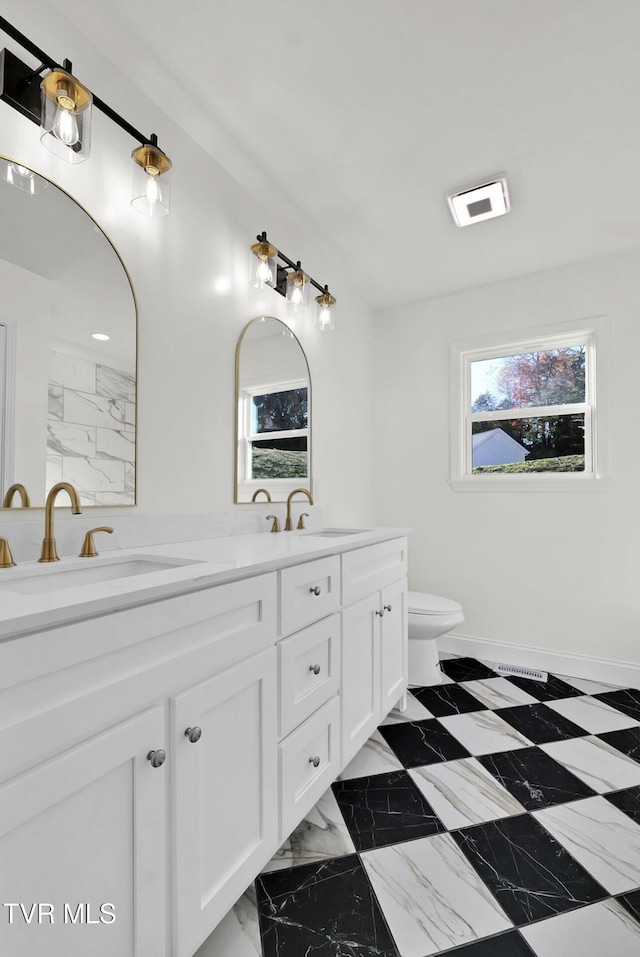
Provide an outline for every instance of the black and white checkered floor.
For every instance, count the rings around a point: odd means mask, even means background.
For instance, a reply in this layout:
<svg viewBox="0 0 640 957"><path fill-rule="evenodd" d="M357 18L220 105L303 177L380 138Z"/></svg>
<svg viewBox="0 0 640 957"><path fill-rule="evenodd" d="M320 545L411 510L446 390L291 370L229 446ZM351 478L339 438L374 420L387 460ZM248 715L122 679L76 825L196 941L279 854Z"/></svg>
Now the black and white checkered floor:
<svg viewBox="0 0 640 957"><path fill-rule="evenodd" d="M640 692L550 675L547 683L500 676L473 658L443 660L444 684L412 691L407 712L391 714L198 953L198 957L427 957L444 954L460 957L637 957L640 952Z"/></svg>

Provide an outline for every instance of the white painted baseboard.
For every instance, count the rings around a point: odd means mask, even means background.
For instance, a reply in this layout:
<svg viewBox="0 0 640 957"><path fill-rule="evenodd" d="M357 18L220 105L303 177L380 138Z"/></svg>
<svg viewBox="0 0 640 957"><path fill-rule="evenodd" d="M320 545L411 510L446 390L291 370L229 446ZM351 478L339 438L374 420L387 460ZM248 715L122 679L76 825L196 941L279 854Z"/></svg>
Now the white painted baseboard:
<svg viewBox="0 0 640 957"><path fill-rule="evenodd" d="M462 635L463 634L450 633L437 639L439 652L472 657L486 662L512 664L550 672L555 674L576 677L619 686L640 689L640 665L603 659L582 656Z"/></svg>

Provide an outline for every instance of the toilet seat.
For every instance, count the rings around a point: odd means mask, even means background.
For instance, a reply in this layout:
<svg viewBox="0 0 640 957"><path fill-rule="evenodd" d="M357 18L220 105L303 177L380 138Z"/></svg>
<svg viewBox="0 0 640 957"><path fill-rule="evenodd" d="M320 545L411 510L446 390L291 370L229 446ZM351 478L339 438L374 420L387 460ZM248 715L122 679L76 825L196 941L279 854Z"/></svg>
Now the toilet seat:
<svg viewBox="0 0 640 957"><path fill-rule="evenodd" d="M408 613L418 615L446 615L461 612L462 607L458 602L436 595L419 592L412 592L408 592L407 601Z"/></svg>

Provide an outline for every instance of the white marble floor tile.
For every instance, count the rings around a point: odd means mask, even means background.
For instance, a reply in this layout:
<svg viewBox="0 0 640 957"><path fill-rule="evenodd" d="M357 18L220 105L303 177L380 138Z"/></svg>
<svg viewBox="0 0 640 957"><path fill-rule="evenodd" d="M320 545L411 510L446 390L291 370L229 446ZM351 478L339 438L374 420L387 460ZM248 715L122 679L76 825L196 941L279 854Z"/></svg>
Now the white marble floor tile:
<svg viewBox="0 0 640 957"><path fill-rule="evenodd" d="M539 703L537 699L502 677L496 677L487 679L475 680L461 683L462 687L474 695L486 708L493 709Z"/></svg>
<svg viewBox="0 0 640 957"><path fill-rule="evenodd" d="M612 894L624 893L640 885L640 827L628 816L602 797L594 797L541 810L533 813L544 826L595 879Z"/></svg>
<svg viewBox="0 0 640 957"><path fill-rule="evenodd" d="M588 695L592 695L617 690L617 686L594 681L587 679L568 676L558 675L559 678L579 690Z"/></svg>
<svg viewBox="0 0 640 957"><path fill-rule="evenodd" d="M345 824L332 790L328 789L302 822L287 839L264 869L263 873L355 853L355 848Z"/></svg>
<svg viewBox="0 0 640 957"><path fill-rule="evenodd" d="M452 829L485 822L513 815L525 813L524 807L474 758L470 758L426 766L409 770L409 774L447 828Z"/></svg>
<svg viewBox="0 0 640 957"><path fill-rule="evenodd" d="M482 710L477 712L441 717L439 722L473 755L481 755L511 750L531 746L532 742L509 725L492 710Z"/></svg>
<svg viewBox="0 0 640 957"><path fill-rule="evenodd" d="M262 957L259 923L254 889L252 884L197 951L193 957Z"/></svg>
<svg viewBox="0 0 640 957"><path fill-rule="evenodd" d="M344 771L339 775L338 780L343 780L374 775L402 769L403 766L377 730L355 756Z"/></svg>
<svg viewBox="0 0 640 957"><path fill-rule="evenodd" d="M425 957L507 929L512 926L502 909L475 872L448 833L362 853L361 857L401 957Z"/></svg>
<svg viewBox="0 0 640 957"><path fill-rule="evenodd" d="M640 785L640 764L617 750L605 742L595 737L585 737L544 744L539 747L591 787L595 791L600 794L633 786Z"/></svg>
<svg viewBox="0 0 640 957"><path fill-rule="evenodd" d="M546 702L546 705L583 728L591 734L599 734L638 726L639 722L623 714L596 698L585 695L584 696L569 698Z"/></svg>
<svg viewBox="0 0 640 957"><path fill-rule="evenodd" d="M606 955L613 957L636 957L640 952L640 926L618 901L607 900L521 928L522 935L538 957L566 957L572 953L581 957L602 957Z"/></svg>
<svg viewBox="0 0 640 957"><path fill-rule="evenodd" d="M410 721L416 721L430 719L434 717L430 711L425 707L409 692L407 695L407 707L404 712L394 709L389 714L382 722L382 726Z"/></svg>

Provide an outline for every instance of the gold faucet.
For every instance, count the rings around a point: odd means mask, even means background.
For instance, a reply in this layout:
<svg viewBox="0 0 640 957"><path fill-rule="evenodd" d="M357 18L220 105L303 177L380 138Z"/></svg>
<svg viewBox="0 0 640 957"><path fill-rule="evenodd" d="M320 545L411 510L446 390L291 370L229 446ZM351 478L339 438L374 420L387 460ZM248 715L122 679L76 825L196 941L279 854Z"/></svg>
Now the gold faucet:
<svg viewBox="0 0 640 957"><path fill-rule="evenodd" d="M291 503L294 496L299 493L302 493L307 496L310 505L314 504L311 493L306 488L299 488L293 490L289 495L287 499L287 512L285 526L285 530L292 530L291 511Z"/></svg>
<svg viewBox="0 0 640 957"><path fill-rule="evenodd" d="M71 500L73 514L81 514L82 510L77 492L71 484L66 482L60 482L53 486L49 492L46 500L45 511L45 536L43 541L41 555L38 562L51 562L59 560L56 547L56 543L53 533L53 512L56 497L60 491L67 491Z"/></svg>
<svg viewBox="0 0 640 957"><path fill-rule="evenodd" d="M259 488L254 493L251 500L253 502L257 501L257 497L260 493L264 493L268 502L271 503L272 501L270 494L267 489Z"/></svg>
<svg viewBox="0 0 640 957"><path fill-rule="evenodd" d="M0 568L14 567L15 563L12 556L8 541L4 538L0 538Z"/></svg>
<svg viewBox="0 0 640 957"><path fill-rule="evenodd" d="M2 508L10 508L16 492L20 496L22 508L30 508L30 499L25 486L21 483L15 483L9 487L4 497Z"/></svg>

